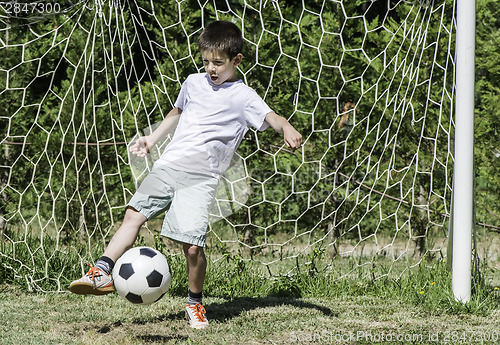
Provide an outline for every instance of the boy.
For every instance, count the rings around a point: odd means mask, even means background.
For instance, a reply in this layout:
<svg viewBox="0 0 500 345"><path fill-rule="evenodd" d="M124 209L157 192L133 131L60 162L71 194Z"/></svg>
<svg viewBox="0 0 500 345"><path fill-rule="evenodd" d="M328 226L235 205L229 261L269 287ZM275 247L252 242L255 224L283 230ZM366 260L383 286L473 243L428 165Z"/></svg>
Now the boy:
<svg viewBox="0 0 500 345"><path fill-rule="evenodd" d="M236 77L236 69L242 59L243 37L237 26L230 22L216 21L207 26L197 41L203 60L206 73L190 75L183 84L173 108L164 119L161 124L151 135L139 138L129 151L143 158L155 144L177 125L172 139L163 153L128 204L123 222L111 240L102 256L86 275L70 284L70 290L75 293L100 295L114 291L111 272L115 262L125 251L133 246L142 225L148 220L163 212L170 205L162 227L161 235L181 243L186 257L189 287L186 314L192 328L204 328L208 326L205 310L202 305L202 292L206 269L206 260L204 249L210 206L214 198L220 177L228 167L235 151L250 126L262 131L269 126L283 135L286 145L294 151L302 145L302 137L289 123L286 119L273 112L257 94Z"/></svg>

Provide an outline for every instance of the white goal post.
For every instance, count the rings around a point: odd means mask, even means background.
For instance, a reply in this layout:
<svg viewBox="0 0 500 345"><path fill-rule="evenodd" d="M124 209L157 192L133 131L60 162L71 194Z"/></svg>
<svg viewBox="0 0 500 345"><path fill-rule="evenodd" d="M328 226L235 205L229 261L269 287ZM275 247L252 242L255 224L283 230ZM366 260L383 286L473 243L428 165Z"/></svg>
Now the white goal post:
<svg viewBox="0 0 500 345"><path fill-rule="evenodd" d="M453 199L453 216L452 287L455 298L464 303L469 301L471 296L472 248L472 238L475 221L474 212L474 99L475 71L474 65L475 57L475 0L457 0L456 66L455 149Z"/></svg>

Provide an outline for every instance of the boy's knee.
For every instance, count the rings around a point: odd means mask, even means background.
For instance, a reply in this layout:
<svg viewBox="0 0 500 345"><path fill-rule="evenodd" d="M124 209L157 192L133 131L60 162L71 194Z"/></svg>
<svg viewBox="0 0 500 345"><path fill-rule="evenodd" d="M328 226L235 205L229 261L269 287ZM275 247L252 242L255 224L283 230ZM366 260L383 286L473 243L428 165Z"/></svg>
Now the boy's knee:
<svg viewBox="0 0 500 345"><path fill-rule="evenodd" d="M142 214L138 211L133 208L129 207L128 207L125 213L124 220L124 222L131 222L141 224L145 223L148 219Z"/></svg>
<svg viewBox="0 0 500 345"><path fill-rule="evenodd" d="M185 253L186 257L196 257L203 256L204 254L204 248L202 247L190 244L184 244L183 248Z"/></svg>

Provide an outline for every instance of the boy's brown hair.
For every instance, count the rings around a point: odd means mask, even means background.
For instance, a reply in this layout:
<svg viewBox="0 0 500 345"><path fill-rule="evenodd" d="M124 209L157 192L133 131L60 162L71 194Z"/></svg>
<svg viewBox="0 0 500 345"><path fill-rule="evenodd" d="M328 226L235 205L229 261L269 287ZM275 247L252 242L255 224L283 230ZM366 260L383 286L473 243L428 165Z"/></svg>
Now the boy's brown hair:
<svg viewBox="0 0 500 345"><path fill-rule="evenodd" d="M226 21L216 21L207 25L199 37L198 36L197 44L200 50L221 51L225 53L231 60L238 54L242 52L243 44L243 38L240 29L233 23Z"/></svg>

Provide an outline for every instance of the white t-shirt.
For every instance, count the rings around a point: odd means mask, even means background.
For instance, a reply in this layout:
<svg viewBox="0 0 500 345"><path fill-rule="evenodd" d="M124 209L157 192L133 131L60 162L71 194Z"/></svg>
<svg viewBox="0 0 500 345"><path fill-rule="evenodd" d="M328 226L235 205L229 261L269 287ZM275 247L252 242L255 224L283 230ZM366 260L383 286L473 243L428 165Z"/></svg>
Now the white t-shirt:
<svg viewBox="0 0 500 345"><path fill-rule="evenodd" d="M268 113L272 111L256 92L239 80L235 82L226 82L218 86L212 82L206 73L191 74L183 84L174 106L182 109L178 125L171 141L156 164L163 164L182 171L201 173L218 176L224 173L230 164L233 155L244 136L250 126L262 131L268 127L265 118Z"/></svg>

